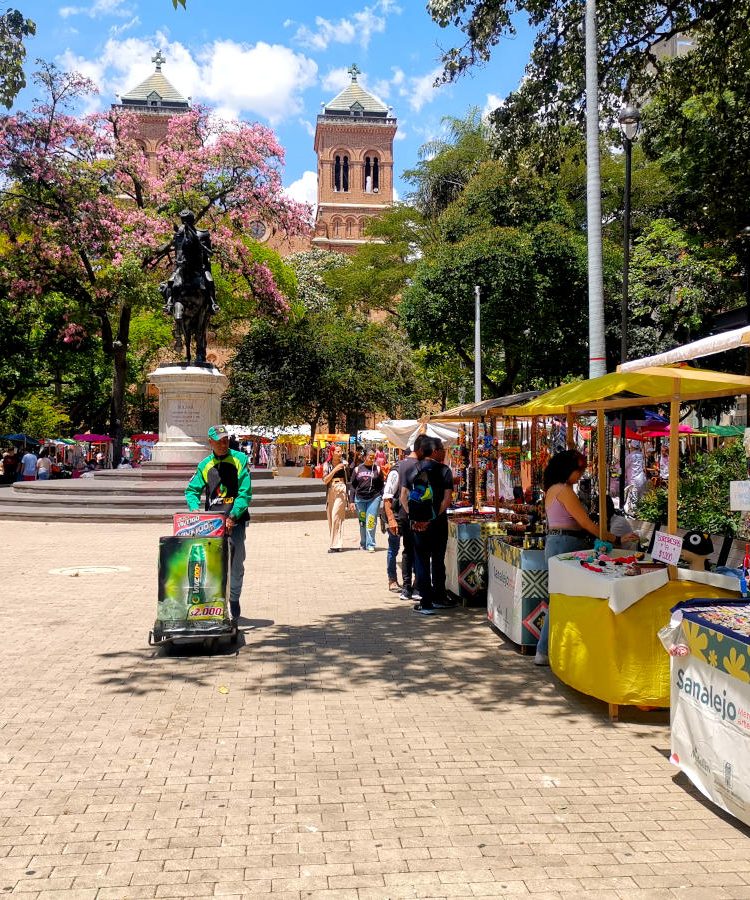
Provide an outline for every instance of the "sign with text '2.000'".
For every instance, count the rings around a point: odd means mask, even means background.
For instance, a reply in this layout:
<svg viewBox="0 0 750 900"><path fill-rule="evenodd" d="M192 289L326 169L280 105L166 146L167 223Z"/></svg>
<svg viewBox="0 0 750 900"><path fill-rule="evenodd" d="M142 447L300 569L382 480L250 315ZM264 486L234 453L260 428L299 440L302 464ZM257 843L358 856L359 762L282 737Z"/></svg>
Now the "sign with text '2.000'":
<svg viewBox="0 0 750 900"><path fill-rule="evenodd" d="M660 531L656 531L652 553L653 559L663 562L669 565L677 565L679 561L682 549L683 541L681 537Z"/></svg>

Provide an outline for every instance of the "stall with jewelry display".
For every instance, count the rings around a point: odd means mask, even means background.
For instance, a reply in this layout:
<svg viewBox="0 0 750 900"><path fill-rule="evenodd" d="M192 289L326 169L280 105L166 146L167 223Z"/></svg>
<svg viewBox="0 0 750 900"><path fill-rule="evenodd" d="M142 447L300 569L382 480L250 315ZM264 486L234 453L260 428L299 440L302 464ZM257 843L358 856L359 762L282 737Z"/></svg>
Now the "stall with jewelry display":
<svg viewBox="0 0 750 900"><path fill-rule="evenodd" d="M459 429L458 440L451 450L450 463L455 477L455 506L449 513L449 531L446 555L446 588L453 596L465 605L486 603L488 576L488 538L503 535L512 535L522 538L530 528L536 528L539 520L538 506L532 503L530 490L524 491L521 469L521 432L515 419L502 419L505 411L536 396L539 392L528 392L473 404L465 404L433 417L435 421L458 423Z"/></svg>
<svg viewBox="0 0 750 900"><path fill-rule="evenodd" d="M663 706L669 705L669 669L656 635L673 605L694 597L736 597L726 583L712 585L695 573L666 566L657 577L664 583L654 584L649 558L618 562L610 547L602 547L599 555L562 555L549 561L550 664L553 672L566 684L609 703L611 717L616 718L620 704ZM681 404L695 400L749 393L750 378L712 371L665 367L646 367L632 371L613 373L594 379L563 385L513 410L516 416L564 416L571 427L575 415L596 414L596 464L600 536L606 532L608 475L605 413L668 403L670 446L678 447ZM668 519L665 534L683 545L677 534L678 453L672 453L669 460Z"/></svg>

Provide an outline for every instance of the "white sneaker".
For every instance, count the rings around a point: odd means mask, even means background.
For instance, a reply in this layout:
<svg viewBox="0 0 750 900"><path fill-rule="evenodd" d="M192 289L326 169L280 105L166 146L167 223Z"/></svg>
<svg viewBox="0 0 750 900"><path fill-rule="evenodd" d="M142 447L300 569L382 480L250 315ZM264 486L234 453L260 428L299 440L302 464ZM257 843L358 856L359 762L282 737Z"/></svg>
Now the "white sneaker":
<svg viewBox="0 0 750 900"><path fill-rule="evenodd" d="M549 659L548 655L537 651L534 658L534 665L541 666L549 666Z"/></svg>

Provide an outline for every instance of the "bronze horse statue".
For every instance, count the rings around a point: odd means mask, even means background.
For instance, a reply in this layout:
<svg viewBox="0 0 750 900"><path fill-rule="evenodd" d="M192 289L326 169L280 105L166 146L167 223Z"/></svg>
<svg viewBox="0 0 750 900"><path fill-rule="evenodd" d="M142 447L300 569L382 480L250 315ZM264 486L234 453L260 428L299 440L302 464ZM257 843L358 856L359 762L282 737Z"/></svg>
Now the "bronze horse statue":
<svg viewBox="0 0 750 900"><path fill-rule="evenodd" d="M187 209L179 214L183 224L175 232L173 243L175 254L175 269L168 281L161 284L160 289L165 301L164 311L174 318L175 348L180 354L184 348L188 366L193 362L191 348L195 343L195 363L199 365L206 363L207 330L211 315L219 310L215 300L215 287L212 276L210 259L212 251L209 232L196 229L194 215Z"/></svg>

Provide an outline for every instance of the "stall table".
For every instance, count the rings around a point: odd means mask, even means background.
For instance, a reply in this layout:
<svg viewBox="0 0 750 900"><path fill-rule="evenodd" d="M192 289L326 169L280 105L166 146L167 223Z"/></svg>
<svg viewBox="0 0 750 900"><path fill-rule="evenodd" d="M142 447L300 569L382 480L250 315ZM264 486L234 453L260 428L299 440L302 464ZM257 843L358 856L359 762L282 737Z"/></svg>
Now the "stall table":
<svg viewBox="0 0 750 900"><path fill-rule="evenodd" d="M714 584L692 582L688 570L676 570L676 580L669 581L666 569L623 578L588 571L561 555L549 560L550 667L560 680L579 691L609 704L611 718L617 718L619 704L668 708L670 701L669 659L656 634L669 619L670 611L677 603L697 597L720 598L737 598L737 592L731 589L738 581L714 575Z"/></svg>
<svg viewBox="0 0 750 900"><path fill-rule="evenodd" d="M507 525L502 522L498 523L488 518L473 517L469 518L462 516L459 520L449 519L449 531L445 558L447 591L465 606L482 604L486 603L487 587L487 540L488 536L506 532Z"/></svg>
<svg viewBox="0 0 750 900"><path fill-rule="evenodd" d="M682 630L689 655L671 657L671 761L683 771L703 794L721 808L750 826L750 605L747 600L731 603L721 603L700 598L676 606L683 616Z"/></svg>
<svg viewBox="0 0 750 900"><path fill-rule="evenodd" d="M521 647L522 653L532 651L536 646L547 609L548 601L548 578L543 549L524 549L505 536L497 535L488 537L488 575L487 612L489 621L504 635Z"/></svg>

